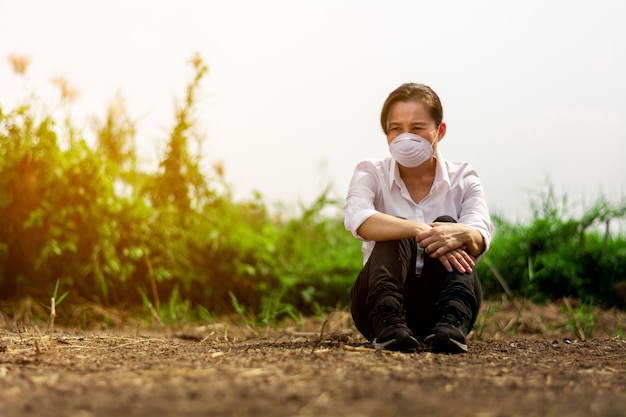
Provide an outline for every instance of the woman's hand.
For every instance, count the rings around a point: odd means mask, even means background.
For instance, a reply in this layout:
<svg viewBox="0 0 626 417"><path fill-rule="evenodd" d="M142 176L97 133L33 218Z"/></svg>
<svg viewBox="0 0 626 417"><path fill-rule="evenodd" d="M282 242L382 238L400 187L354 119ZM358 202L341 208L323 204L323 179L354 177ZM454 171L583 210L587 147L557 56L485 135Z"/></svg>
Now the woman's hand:
<svg viewBox="0 0 626 417"><path fill-rule="evenodd" d="M455 269L462 273L471 273L475 263L474 259L461 247L457 249L450 251L439 257L438 258L444 266L448 272L453 272L453 269Z"/></svg>
<svg viewBox="0 0 626 417"><path fill-rule="evenodd" d="M430 223L431 228L421 232L416 236L416 242L424 249L425 253L434 258L439 259L447 270L451 272L455 269L462 273L471 272L475 265L475 261L467 251L467 242L471 241L469 231L472 230L465 225L457 223L444 223Z"/></svg>
<svg viewBox="0 0 626 417"><path fill-rule="evenodd" d="M485 249L485 242L483 236L479 231L461 223L441 222L437 222L427 224L432 228L425 231L419 232L416 237L416 241L432 258L437 258L452 250L465 246L464 250L472 256L475 257L479 256Z"/></svg>
<svg viewBox="0 0 626 417"><path fill-rule="evenodd" d="M467 234L467 226L459 223L430 223L431 228L418 233L416 237L416 242L424 249L425 253L434 258L438 258L466 244Z"/></svg>

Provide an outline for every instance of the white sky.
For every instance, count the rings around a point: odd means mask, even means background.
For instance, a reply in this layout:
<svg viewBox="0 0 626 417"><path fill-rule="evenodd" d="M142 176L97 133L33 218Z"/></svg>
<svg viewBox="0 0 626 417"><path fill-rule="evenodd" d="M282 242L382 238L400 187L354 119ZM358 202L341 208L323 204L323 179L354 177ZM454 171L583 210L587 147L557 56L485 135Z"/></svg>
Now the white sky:
<svg viewBox="0 0 626 417"><path fill-rule="evenodd" d="M168 1L0 0L0 104L6 111L32 90L48 103L56 102L51 78L62 75L81 93L71 112L79 125L92 115L102 115L118 91L125 97L130 116L138 121L138 146L145 160L156 162L173 122L173 99L182 97L192 72L187 60L198 51L210 67L198 113L199 125L207 137L205 151L207 170L215 161L224 161L226 177L238 198L249 198L255 189L269 201L292 203L312 201L330 182L334 195L343 199L355 164L362 159L389 154L378 123L380 107L389 92L403 82L414 81L431 85L442 99L448 132L439 149L447 159L470 161L480 173L491 210L513 220L527 216L531 196L546 190L548 181L572 202L593 203L600 192L614 202L626 196L626 1L494 1L290 0ZM14 75L6 57L11 53L31 58L27 81Z"/></svg>

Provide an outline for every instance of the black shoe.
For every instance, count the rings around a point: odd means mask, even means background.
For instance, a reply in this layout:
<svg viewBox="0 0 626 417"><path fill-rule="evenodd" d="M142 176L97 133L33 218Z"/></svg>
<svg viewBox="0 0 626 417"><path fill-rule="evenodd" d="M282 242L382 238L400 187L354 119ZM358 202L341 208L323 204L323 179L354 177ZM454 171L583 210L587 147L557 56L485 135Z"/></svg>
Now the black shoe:
<svg viewBox="0 0 626 417"><path fill-rule="evenodd" d="M447 312L433 328L432 333L424 339L424 343L429 344L434 351L442 353L465 353L468 351L466 337L468 327L469 319L455 312Z"/></svg>
<svg viewBox="0 0 626 417"><path fill-rule="evenodd" d="M383 306L377 310L374 319L374 327L377 332L377 335L372 342L373 349L382 349L398 351L408 351L416 348L420 345L412 332L407 326L405 322L405 317L403 312L390 306Z"/></svg>

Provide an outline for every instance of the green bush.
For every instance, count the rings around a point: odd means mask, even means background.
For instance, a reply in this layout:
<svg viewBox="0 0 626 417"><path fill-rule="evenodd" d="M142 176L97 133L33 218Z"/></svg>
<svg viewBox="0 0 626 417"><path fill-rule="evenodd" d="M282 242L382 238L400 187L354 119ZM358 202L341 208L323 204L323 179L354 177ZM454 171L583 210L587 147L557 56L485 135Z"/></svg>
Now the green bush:
<svg viewBox="0 0 626 417"><path fill-rule="evenodd" d="M541 197L541 204L534 208L532 221L526 225L512 224L495 215L494 222L497 231L485 261L478 264L477 269L482 278L486 296L502 293L502 285L498 280L498 273L510 289L520 296L538 301L553 300L568 296L579 298L596 304L611 306L617 303L615 287L626 278L626 237L611 230L610 226L624 221L626 210L626 201L615 204L600 198L577 218L569 215L566 196L558 203L550 186L548 192Z"/></svg>

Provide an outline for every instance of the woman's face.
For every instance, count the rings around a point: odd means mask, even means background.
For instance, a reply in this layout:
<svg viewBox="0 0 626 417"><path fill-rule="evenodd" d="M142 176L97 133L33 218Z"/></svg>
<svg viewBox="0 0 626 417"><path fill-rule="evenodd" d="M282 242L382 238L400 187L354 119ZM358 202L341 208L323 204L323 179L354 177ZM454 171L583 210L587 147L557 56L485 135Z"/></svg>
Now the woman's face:
<svg viewBox="0 0 626 417"><path fill-rule="evenodd" d="M438 128L435 122L429 114L422 102L413 100L409 101L399 101L392 104L389 110L387 118L387 139L389 143L399 135L403 133L412 133L420 136L429 141L435 150L439 140L441 140L445 134L446 128L445 123L442 122Z"/></svg>

